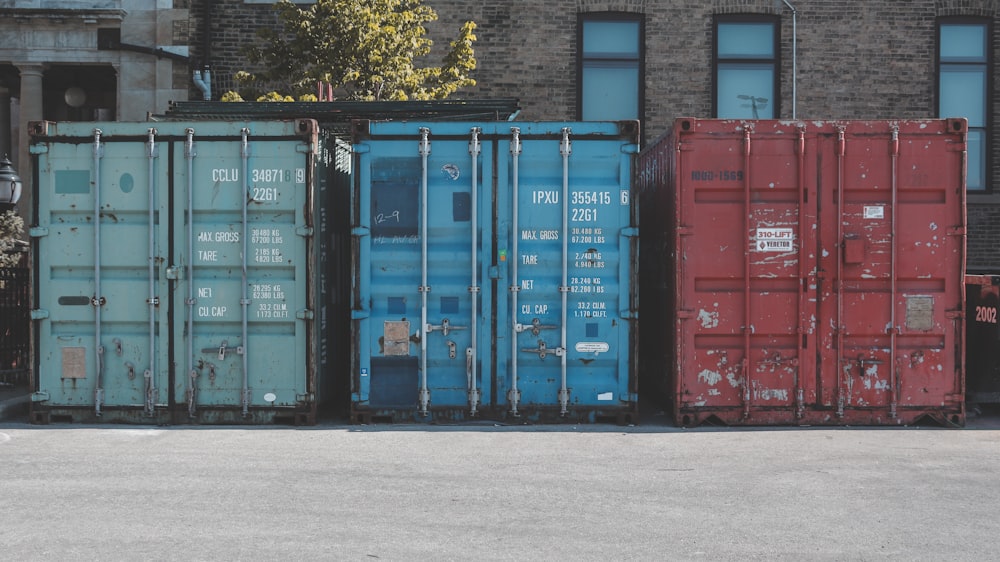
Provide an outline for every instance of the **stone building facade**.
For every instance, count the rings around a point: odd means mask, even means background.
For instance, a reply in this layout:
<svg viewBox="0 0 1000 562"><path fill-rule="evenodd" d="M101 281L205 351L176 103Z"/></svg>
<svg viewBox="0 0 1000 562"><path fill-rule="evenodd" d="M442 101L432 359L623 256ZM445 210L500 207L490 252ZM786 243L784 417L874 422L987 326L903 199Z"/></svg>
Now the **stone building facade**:
<svg viewBox="0 0 1000 562"><path fill-rule="evenodd" d="M18 172L26 180L31 177L31 160L28 154L28 122L41 120L60 121L144 121L150 112L164 111L171 100L187 99L191 78L187 56L189 14L186 0L0 0L0 153L10 154ZM26 188L19 203L22 215L26 216L31 207L31 193Z"/></svg>

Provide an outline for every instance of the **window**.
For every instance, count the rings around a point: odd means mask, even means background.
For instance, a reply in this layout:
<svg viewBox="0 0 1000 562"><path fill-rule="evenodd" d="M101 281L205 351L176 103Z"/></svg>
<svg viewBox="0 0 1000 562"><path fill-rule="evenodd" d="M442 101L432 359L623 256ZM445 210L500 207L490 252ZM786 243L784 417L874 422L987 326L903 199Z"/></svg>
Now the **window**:
<svg viewBox="0 0 1000 562"><path fill-rule="evenodd" d="M644 80L642 58L642 22L639 16L628 14L604 14L584 14L580 22L579 45L579 80L578 91L579 117L583 120L625 120L640 119L642 115L642 97Z"/></svg>
<svg viewBox="0 0 1000 562"><path fill-rule="evenodd" d="M778 27L776 18L748 16L718 17L715 22L714 63L715 61L713 112L718 118L774 118L778 113Z"/></svg>
<svg viewBox="0 0 1000 562"><path fill-rule="evenodd" d="M990 33L987 24L982 22L955 20L940 22L939 27L938 96L938 117L964 117L968 119L967 168L967 189L972 190L986 190L987 178L989 106L988 102L989 40Z"/></svg>

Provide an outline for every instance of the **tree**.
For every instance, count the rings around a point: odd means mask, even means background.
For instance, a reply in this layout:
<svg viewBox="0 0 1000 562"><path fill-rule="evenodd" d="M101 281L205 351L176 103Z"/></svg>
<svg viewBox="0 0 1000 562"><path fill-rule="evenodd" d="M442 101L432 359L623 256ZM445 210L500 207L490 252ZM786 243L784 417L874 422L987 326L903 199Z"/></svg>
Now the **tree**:
<svg viewBox="0 0 1000 562"><path fill-rule="evenodd" d="M300 8L288 0L281 0L275 4L283 30L264 28L259 31L263 44L252 45L246 52L248 59L265 69L256 75L244 72L237 73L236 80L248 87L246 92L251 99L262 93L252 91L252 85L262 82L287 88L285 93L270 92L270 99L277 101L291 94L301 99L315 92L317 83L331 84L339 97L354 100L420 100L443 99L461 88L476 85L469 73L477 66L473 50L475 22L465 22L440 67L416 67L414 61L430 53L433 42L427 38L425 24L437 20L437 14L420 0L318 0L307 8ZM239 99L242 95L228 91L223 99Z"/></svg>
<svg viewBox="0 0 1000 562"><path fill-rule="evenodd" d="M4 211L0 211L0 267L13 267L20 261L20 253L14 252L18 245L20 238L23 233L23 220L14 210L8 210Z"/></svg>

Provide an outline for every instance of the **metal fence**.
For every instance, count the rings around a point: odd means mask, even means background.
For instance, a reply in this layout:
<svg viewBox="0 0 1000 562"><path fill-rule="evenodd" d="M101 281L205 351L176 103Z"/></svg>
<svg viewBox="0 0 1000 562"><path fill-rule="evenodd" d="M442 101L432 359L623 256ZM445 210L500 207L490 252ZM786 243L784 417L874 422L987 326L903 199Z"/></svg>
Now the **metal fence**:
<svg viewBox="0 0 1000 562"><path fill-rule="evenodd" d="M30 280L27 253L22 253L21 262L13 267L0 267L0 387L25 385L28 381L29 363L30 303L29 286Z"/></svg>

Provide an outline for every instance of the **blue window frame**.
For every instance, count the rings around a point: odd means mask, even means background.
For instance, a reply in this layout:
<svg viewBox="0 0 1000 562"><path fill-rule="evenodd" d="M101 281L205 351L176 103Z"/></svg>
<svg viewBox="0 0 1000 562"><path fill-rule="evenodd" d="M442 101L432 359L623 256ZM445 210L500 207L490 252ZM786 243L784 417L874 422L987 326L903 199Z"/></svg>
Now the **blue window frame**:
<svg viewBox="0 0 1000 562"><path fill-rule="evenodd" d="M610 13L582 14L579 24L578 101L578 117L583 120L626 120L641 119L643 112L643 24L641 16L634 14Z"/></svg>
<svg viewBox="0 0 1000 562"><path fill-rule="evenodd" d="M778 59L778 22L776 18L761 16L718 16L715 21L713 53L714 68L713 113L718 118L760 119L773 118L778 115L779 106Z"/></svg>
<svg viewBox="0 0 1000 562"><path fill-rule="evenodd" d="M938 27L938 117L965 117L968 121L967 154L967 188L971 191L986 191L988 184L990 102L989 104L990 34L989 24L983 21L963 19L940 20Z"/></svg>

